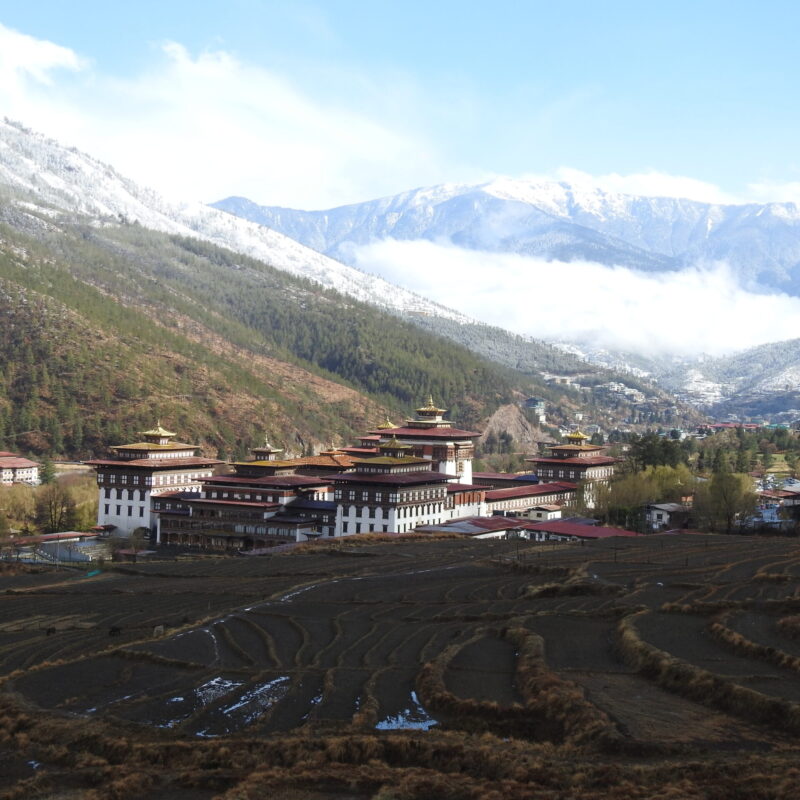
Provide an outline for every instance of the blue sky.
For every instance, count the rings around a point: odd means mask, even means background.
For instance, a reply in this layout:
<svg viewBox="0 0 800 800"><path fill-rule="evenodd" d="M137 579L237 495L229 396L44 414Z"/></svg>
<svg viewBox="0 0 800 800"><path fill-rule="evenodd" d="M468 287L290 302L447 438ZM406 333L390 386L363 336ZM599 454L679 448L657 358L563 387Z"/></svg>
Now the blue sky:
<svg viewBox="0 0 800 800"><path fill-rule="evenodd" d="M430 183L476 181L496 175L556 175L566 167L595 175L650 175L653 189L721 199L789 199L799 195L797 34L800 6L794 3L672 2L667 4L614 2L395 2L330 0L325 3L234 1L220 2L32 2L0 2L0 21L7 35L20 34L70 50L76 62L41 63L38 77L26 66L24 46L13 69L17 90L0 96L6 114L110 161L132 176L171 193L210 201L228 194L243 194L263 203L317 207L357 201ZM664 183L665 176L680 176L704 183Z"/></svg>

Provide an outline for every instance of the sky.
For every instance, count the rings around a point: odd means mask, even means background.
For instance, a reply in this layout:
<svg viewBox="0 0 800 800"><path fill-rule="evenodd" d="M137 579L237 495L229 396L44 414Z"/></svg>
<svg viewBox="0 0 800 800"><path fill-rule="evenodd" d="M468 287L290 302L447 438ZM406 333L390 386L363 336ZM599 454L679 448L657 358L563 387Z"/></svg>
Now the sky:
<svg viewBox="0 0 800 800"><path fill-rule="evenodd" d="M586 2L452 1L327 0L323 2L248 0L142 0L136 3L48 0L0 1L0 113L113 164L120 172L173 198L208 202L239 194L262 204L323 209L444 182L475 183L500 175L565 177L576 173L604 188L643 194L687 197L715 202L800 201L800 178L797 32L800 5L789 2ZM396 248L396 254L373 250L363 268L392 270L397 259L431 254ZM724 315L715 280L694 271L700 297ZM472 269L471 255L449 248L446 258L461 257L461 270ZM783 298L776 297L774 314L786 312ZM608 281L590 270L583 280ZM637 275L621 283L635 289ZM507 306L517 299L508 287Z"/></svg>

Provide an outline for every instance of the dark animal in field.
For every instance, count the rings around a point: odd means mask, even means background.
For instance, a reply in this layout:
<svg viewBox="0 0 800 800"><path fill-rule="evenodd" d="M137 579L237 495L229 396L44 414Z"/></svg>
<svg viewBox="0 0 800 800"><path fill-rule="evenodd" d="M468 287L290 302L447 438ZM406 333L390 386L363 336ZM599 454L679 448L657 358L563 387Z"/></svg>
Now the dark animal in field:
<svg viewBox="0 0 800 800"><path fill-rule="evenodd" d="M118 626L111 626L113 627L109 628L108 635L111 636L120 636L121 634L121 628Z"/></svg>
<svg viewBox="0 0 800 800"><path fill-rule="evenodd" d="M57 629L53 626L51 626L46 629L46 636L50 636L55 634Z"/></svg>

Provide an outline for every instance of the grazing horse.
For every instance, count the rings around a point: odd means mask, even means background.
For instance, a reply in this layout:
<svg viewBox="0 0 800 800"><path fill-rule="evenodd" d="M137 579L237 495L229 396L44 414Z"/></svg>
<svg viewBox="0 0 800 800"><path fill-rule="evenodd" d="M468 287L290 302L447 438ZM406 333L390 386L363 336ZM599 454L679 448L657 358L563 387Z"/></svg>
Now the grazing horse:
<svg viewBox="0 0 800 800"><path fill-rule="evenodd" d="M108 635L111 636L120 636L121 634L121 628L118 626L111 626L113 627L109 628Z"/></svg>
<svg viewBox="0 0 800 800"><path fill-rule="evenodd" d="M50 636L55 634L56 630L55 626L51 626L46 629L46 636Z"/></svg>
<svg viewBox="0 0 800 800"><path fill-rule="evenodd" d="M159 637L164 635L165 631L165 627L162 623L154 627L153 632L153 637Z"/></svg>

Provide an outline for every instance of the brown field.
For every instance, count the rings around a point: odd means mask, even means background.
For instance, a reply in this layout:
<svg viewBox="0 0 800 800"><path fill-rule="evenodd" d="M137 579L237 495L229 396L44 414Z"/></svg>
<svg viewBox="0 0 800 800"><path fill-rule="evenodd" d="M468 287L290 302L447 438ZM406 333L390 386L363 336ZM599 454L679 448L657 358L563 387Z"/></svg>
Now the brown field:
<svg viewBox="0 0 800 800"><path fill-rule="evenodd" d="M262 798L547 798L708 798L712 800L759 800L800 797L797 738L800 731L800 595L797 579L800 548L790 539L681 535L605 541L580 546L413 538L308 547L268 558L214 559L129 565L90 578L81 572L14 569L0 575L0 800L16 798Z"/></svg>

